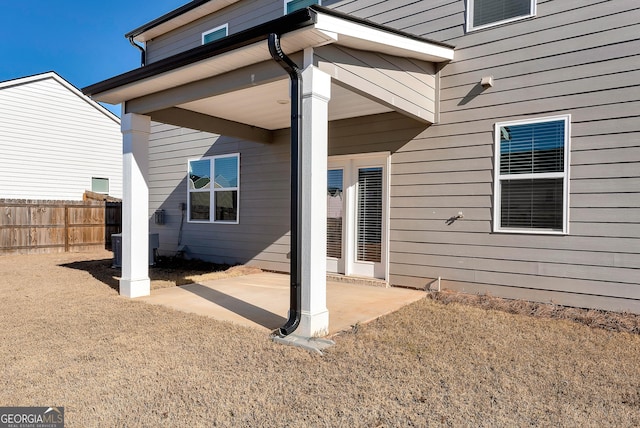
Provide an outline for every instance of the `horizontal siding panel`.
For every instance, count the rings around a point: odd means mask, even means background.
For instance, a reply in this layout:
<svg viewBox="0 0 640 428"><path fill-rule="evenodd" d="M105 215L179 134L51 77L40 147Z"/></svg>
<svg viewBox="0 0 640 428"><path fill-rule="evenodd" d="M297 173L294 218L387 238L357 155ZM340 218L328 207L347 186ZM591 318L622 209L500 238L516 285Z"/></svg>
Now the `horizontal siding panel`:
<svg viewBox="0 0 640 428"><path fill-rule="evenodd" d="M572 152L571 160L573 165L606 164L617 163L636 162L638 165L638 175L640 175L640 146L635 147L617 148L604 149L593 151L586 151Z"/></svg>
<svg viewBox="0 0 640 428"><path fill-rule="evenodd" d="M555 249L602 252L637 252L640 240L636 238L611 238L603 237L595 240L591 237L569 236L528 235L503 233L485 234L481 233L430 231L418 231L414 232L391 230L390 234L391 246L396 245L396 242L421 243L440 243L455 244L478 245L490 247L515 247L545 249Z"/></svg>
<svg viewBox="0 0 640 428"><path fill-rule="evenodd" d="M572 208L570 211L570 222L587 222L598 223L596 222L613 223L640 222L640 214L636 208L604 208L585 207L581 208Z"/></svg>
<svg viewBox="0 0 640 428"><path fill-rule="evenodd" d="M595 62L624 58L637 55L637 39L619 42L614 49L609 45L590 47L584 50L574 51L570 49L561 55L544 56L516 62L503 58L501 63L481 65L481 59L470 61L463 66L453 63L444 68L441 78L441 87L443 91L443 98L450 98L444 93L448 88L478 83L483 74L490 70L492 75L497 79L512 76L524 76L550 70L558 70L562 73L570 73L570 68Z"/></svg>
<svg viewBox="0 0 640 428"><path fill-rule="evenodd" d="M424 171L433 172L471 171L493 170L492 159L488 158L475 158L473 159L463 159L440 161L403 163L401 164L394 163L392 167L393 167L394 174L402 173L404 174L426 172Z"/></svg>
<svg viewBox="0 0 640 428"><path fill-rule="evenodd" d="M506 92L520 89L524 86L531 87L554 85L560 82L582 81L584 79L599 76L608 76L613 79L617 75L639 69L637 54L636 56L629 56L602 61L598 58L592 58L591 62L578 65L534 72L529 72L525 74L509 74L505 72L498 76L494 75L494 87L490 89L491 93L500 92ZM467 96L474 85L472 82L458 86L448 87L443 92L446 97L443 101L458 100ZM474 83L479 84L479 80Z"/></svg>
<svg viewBox="0 0 640 428"><path fill-rule="evenodd" d="M392 197L415 196L451 196L492 195L492 185L489 183L479 183L446 184L430 185L422 185L404 186L392 185L390 192Z"/></svg>
<svg viewBox="0 0 640 428"><path fill-rule="evenodd" d="M391 208L406 207L422 207L426 208L433 207L455 207L459 208L472 207L486 207L491 205L491 198L487 196L470 196L460 197L450 196L428 197L419 196L417 197L391 197ZM456 213L451 214L455 215Z"/></svg>
<svg viewBox="0 0 640 428"><path fill-rule="evenodd" d="M574 194L583 193L587 194L594 193L604 193L609 192L622 193L633 192L637 193L640 192L640 176L638 177L631 178L595 179L573 179L571 182L571 193ZM638 167L638 174L640 175L640 164Z"/></svg>
<svg viewBox="0 0 640 428"><path fill-rule="evenodd" d="M640 265L639 249L627 249L629 252L604 252L565 250L552 248L543 250L536 248L510 247L490 247L479 245L474 245L439 243L406 243L396 242L391 249L391 259L402 262L404 256L410 254L423 257L415 264L431 264L431 256L446 256L462 258L474 258L485 259L487 264L499 263L503 260L507 260L527 262L552 263L595 266L616 268L639 269Z"/></svg>
<svg viewBox="0 0 640 428"><path fill-rule="evenodd" d="M418 270L424 266L432 268L440 268L470 270L476 275L485 274L489 275L498 271L502 273L520 274L524 276L542 276L566 279L577 279L581 280L614 282L637 285L636 279L639 273L637 269L616 268L612 269L608 266L577 265L562 263L548 263L502 259L501 260L482 258L431 255L427 257L403 253L404 254L391 254L391 261L397 269L403 270L400 266L414 266ZM640 291L640 285L635 289ZM619 297L630 297L627 295Z"/></svg>
<svg viewBox="0 0 640 428"><path fill-rule="evenodd" d="M514 286L535 289L595 295L601 295L605 289L608 296L631 299L637 298L640 287L636 284L631 284L602 281L596 281L585 279L567 278L555 276L535 275L477 270L470 270L432 266L422 266L408 265L396 263L394 267L394 274L430 278L442 277L449 280L490 284L505 286Z"/></svg>
<svg viewBox="0 0 640 428"><path fill-rule="evenodd" d="M482 103L475 103L474 108L461 109L456 108L459 101L442 102L440 120L447 123L465 122L504 117L513 115L585 108L585 106L595 106L605 103L609 100L617 99L621 102L634 100L633 90L626 86L610 89L612 79L608 77L607 88L599 89L589 86L589 82L576 82L573 89L567 83L554 87L550 85L500 93L494 95L488 93L476 98ZM622 117L628 116L629 110L614 107L616 113ZM637 126L630 128L635 131L640 130ZM573 120L580 120L579 113L576 113L577 118ZM555 88L560 92L552 92ZM640 70L637 74L640 80Z"/></svg>
<svg viewBox="0 0 640 428"><path fill-rule="evenodd" d="M628 222L605 223L575 222L571 223L570 227L571 233L582 236L603 237L631 237L640 238L640 214L639 214L626 219L621 218L622 221L626 220ZM638 245L640 248L640 241Z"/></svg>
<svg viewBox="0 0 640 428"><path fill-rule="evenodd" d="M434 149L398 152L393 154L393 164L399 166L403 163L410 162L426 162L442 160L450 160L473 159L493 156L493 146L485 145L478 145L459 148L454 148Z"/></svg>
<svg viewBox="0 0 640 428"><path fill-rule="evenodd" d="M634 163L623 163L612 165L608 164L602 165L579 165L571 166L570 171L572 182L578 179L586 179L623 178L634 178L638 176L638 165Z"/></svg>
<svg viewBox="0 0 640 428"><path fill-rule="evenodd" d="M461 232L491 233L491 225L489 221L465 220L452 220L458 213L452 210L449 217L444 220L407 219L395 219L391 221L390 230L420 231L434 231L443 230Z"/></svg>
<svg viewBox="0 0 640 428"><path fill-rule="evenodd" d="M508 55L511 60L525 59L535 57L537 53L543 52L547 55L552 54L559 54L589 46L598 46L627 40L628 38L620 38L620 34L637 34L636 26L640 17L640 7L633 10L626 10L622 13L615 13L617 8L609 2L601 2L590 7L579 8L571 10L567 9L562 13L550 16L539 16L529 22L523 21L517 25L521 37L508 37L502 38L498 31L493 31L494 39L485 43L465 47L457 61L463 61L500 55ZM535 37L526 37L527 26L535 28ZM533 53L528 56L523 55L524 51Z"/></svg>
<svg viewBox="0 0 640 428"><path fill-rule="evenodd" d="M617 133L608 135L605 137L599 135L583 136L572 136L571 144L572 146L572 152L575 152L583 150L595 150L614 147L636 147L640 138L640 132L636 137L632 134L625 134Z"/></svg>
<svg viewBox="0 0 640 428"><path fill-rule="evenodd" d="M571 195L570 201L571 207L603 207L640 208L640 193L609 193L605 194L579 194Z"/></svg>
<svg viewBox="0 0 640 428"><path fill-rule="evenodd" d="M429 207L425 208L407 207L394 207L391 211L390 220L391 218L391 230L395 229L394 225L396 220L405 219L414 219L437 220L444 222L452 216L452 212L450 207ZM465 219L479 221L477 220L488 221L492 219L492 211L490 207L484 208L465 208L463 212Z"/></svg>
<svg viewBox="0 0 640 428"><path fill-rule="evenodd" d="M492 183L492 169L487 168L479 171L461 171L451 172L447 171L434 173L429 171L429 167L424 167L423 170L416 173L403 173L398 171L403 169L392 164L392 171L391 180L392 186L434 185L449 185L463 183Z"/></svg>

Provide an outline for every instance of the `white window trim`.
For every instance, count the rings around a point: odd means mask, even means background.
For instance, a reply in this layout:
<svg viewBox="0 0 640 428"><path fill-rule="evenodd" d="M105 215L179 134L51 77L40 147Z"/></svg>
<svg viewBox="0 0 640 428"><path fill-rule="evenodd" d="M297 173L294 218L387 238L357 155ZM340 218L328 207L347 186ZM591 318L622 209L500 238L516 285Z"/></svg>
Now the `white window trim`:
<svg viewBox="0 0 640 428"><path fill-rule="evenodd" d="M225 31L225 37L229 35L228 22L224 24L209 30L202 33L201 38L201 44L204 45L205 43L205 37L209 34L216 32L222 29L226 30Z"/></svg>
<svg viewBox="0 0 640 428"><path fill-rule="evenodd" d="M471 32L505 24L525 19L528 19L536 16L537 12L537 0L530 0L531 3L530 14L511 18L486 24L478 26L473 26L473 21L474 17L473 10L473 4L475 0L466 0L466 31Z"/></svg>
<svg viewBox="0 0 640 428"><path fill-rule="evenodd" d="M240 153L232 153L223 155L209 156L205 157L188 159L187 164L187 223L212 224L239 224L240 214ZM238 182L236 187L222 188L216 190L214 184L215 177L210 173L211 177L210 186L208 189L191 189L189 185L189 180L188 175L191 161L206 160L210 160L212 168L216 159L226 158L237 157L238 160L237 171ZM237 192L237 205L236 220L215 220L215 195L216 191L235 191ZM191 220L191 214L190 193L202 193L206 192L210 194L210 220Z"/></svg>
<svg viewBox="0 0 640 428"><path fill-rule="evenodd" d="M291 12L288 12L287 10L287 5L293 1L295 0L284 0L284 15L286 15ZM317 4L320 5L322 5L322 0L318 0Z"/></svg>
<svg viewBox="0 0 640 428"><path fill-rule="evenodd" d="M554 116L496 123L494 127L494 184L493 207L493 232L508 233L547 235L565 235L569 234L569 215L570 175L569 168L570 164L571 140L571 115ZM560 172L531 174L500 174L500 128L504 126L510 126L555 121L562 120L565 122L564 146L564 171ZM502 180L514 179L530 179L533 178L539 179L550 178L563 178L563 186L564 190L563 201L563 230L528 229L502 228L501 223L501 184Z"/></svg>

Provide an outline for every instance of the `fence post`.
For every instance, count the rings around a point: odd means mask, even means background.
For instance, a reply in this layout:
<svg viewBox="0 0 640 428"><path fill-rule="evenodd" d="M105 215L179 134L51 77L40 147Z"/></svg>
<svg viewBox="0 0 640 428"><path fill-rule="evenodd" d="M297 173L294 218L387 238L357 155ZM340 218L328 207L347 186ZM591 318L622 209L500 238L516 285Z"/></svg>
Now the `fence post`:
<svg viewBox="0 0 640 428"><path fill-rule="evenodd" d="M65 242L65 252L69 252L70 243L69 242L69 207L65 206L64 210L65 216L64 224Z"/></svg>

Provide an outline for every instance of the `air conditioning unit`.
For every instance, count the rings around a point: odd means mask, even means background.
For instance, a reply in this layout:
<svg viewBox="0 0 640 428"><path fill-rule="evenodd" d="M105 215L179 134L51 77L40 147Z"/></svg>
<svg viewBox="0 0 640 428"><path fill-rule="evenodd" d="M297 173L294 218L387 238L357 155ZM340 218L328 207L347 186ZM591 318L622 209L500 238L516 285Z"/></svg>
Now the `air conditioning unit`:
<svg viewBox="0 0 640 428"><path fill-rule="evenodd" d="M112 266L119 268L122 266L122 233L112 234L113 263ZM159 246L159 233L150 233L149 236L149 265L151 266L155 265L157 250Z"/></svg>

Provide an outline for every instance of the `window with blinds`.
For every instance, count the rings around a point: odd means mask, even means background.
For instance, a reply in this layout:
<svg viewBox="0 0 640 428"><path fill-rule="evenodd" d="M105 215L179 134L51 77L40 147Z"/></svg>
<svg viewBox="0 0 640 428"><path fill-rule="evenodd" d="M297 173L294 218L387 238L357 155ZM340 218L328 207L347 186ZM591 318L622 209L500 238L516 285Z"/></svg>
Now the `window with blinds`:
<svg viewBox="0 0 640 428"><path fill-rule="evenodd" d="M569 116L518 122L498 123L495 128L496 140L496 186L494 223L496 231L531 231L567 233L568 185Z"/></svg>
<svg viewBox="0 0 640 428"><path fill-rule="evenodd" d="M328 179L327 194L327 257L342 259L343 226L344 212L343 173L342 169L327 170Z"/></svg>
<svg viewBox="0 0 640 428"><path fill-rule="evenodd" d="M536 0L468 0L467 7L467 29L472 30L524 18L535 15Z"/></svg>
<svg viewBox="0 0 640 428"><path fill-rule="evenodd" d="M382 167L372 167L358 169L357 196L357 234L356 257L358 261L381 262L382 239L383 201L383 171Z"/></svg>

